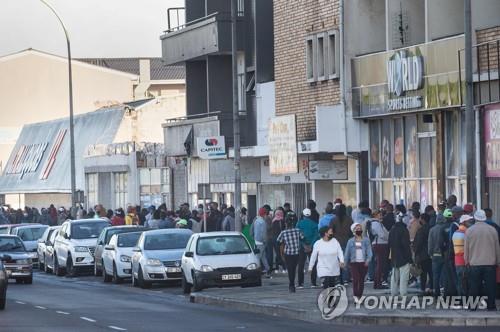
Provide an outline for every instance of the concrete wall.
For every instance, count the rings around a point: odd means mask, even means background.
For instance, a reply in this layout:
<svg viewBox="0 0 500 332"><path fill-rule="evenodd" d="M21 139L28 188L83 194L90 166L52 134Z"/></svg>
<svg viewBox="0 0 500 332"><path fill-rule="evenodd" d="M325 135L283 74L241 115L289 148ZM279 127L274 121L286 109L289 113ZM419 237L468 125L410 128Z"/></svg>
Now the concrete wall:
<svg viewBox="0 0 500 332"><path fill-rule="evenodd" d="M427 19L428 23L427 28L427 33L426 41L429 42L438 39L462 33L464 32L464 1L448 0L426 0L427 6ZM474 4L475 7L478 3L477 1Z"/></svg>
<svg viewBox="0 0 500 332"><path fill-rule="evenodd" d="M62 58L35 51L26 51L26 52L0 58L0 97L2 101L2 108L0 112L0 161L5 164L21 127L25 124L38 122L67 117L69 111L67 62ZM133 81L136 76L73 61L74 113L79 114L92 111L107 104L129 101L133 99Z"/></svg>
<svg viewBox="0 0 500 332"><path fill-rule="evenodd" d="M257 113L257 146L267 146L268 142L269 124L270 119L275 116L275 82L269 82L271 83L256 84L256 91Z"/></svg>
<svg viewBox="0 0 500 332"><path fill-rule="evenodd" d="M425 42L425 0L386 0L386 13L387 17L386 21L387 27L387 35L388 49L393 49L423 43ZM403 25L404 27L408 26L407 34L407 38L402 44L399 39L399 35L397 30L399 26L397 15L401 13L401 9L406 18L403 18Z"/></svg>
<svg viewBox="0 0 500 332"><path fill-rule="evenodd" d="M25 203L24 201L25 206L34 207L40 209L43 207L47 208L52 204L57 207L65 207L67 210L71 205L71 194L25 194Z"/></svg>

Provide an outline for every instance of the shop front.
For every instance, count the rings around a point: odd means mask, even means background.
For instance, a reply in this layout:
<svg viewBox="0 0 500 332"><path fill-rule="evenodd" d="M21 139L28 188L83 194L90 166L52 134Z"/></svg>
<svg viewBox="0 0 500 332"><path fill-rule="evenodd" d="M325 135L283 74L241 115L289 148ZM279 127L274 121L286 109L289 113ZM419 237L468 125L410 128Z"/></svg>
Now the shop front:
<svg viewBox="0 0 500 332"><path fill-rule="evenodd" d="M483 205L491 208L495 212L500 211L500 104L494 104L484 108L483 118L484 124L484 139L483 154L485 158L483 157L485 173L485 202Z"/></svg>
<svg viewBox="0 0 500 332"><path fill-rule="evenodd" d="M369 123L369 185L371 206L377 206L381 200L386 199L393 203L409 205L416 201L420 202L423 208L427 205L435 205L441 200L452 194L457 196L459 202L466 203L466 155L465 146L464 113L461 109L463 90L463 73L459 72L458 50L463 48L463 37L456 37L398 50L358 57L352 60L353 76L353 85L352 90L354 117Z"/></svg>

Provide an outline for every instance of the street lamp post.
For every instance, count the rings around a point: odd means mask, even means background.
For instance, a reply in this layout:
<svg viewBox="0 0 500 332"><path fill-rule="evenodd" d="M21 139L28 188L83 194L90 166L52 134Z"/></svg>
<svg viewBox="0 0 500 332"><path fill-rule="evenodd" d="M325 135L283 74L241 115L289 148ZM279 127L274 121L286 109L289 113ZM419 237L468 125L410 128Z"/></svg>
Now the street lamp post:
<svg viewBox="0 0 500 332"><path fill-rule="evenodd" d="M39 0L50 9L57 18L63 29L65 34L67 45L68 72L69 76L69 81L68 85L69 91L69 107L70 115L69 113L70 129L70 157L71 189L71 206L73 209L76 205L76 185L75 162L75 155L74 132L74 121L73 102L72 79L71 51L70 45L70 41L68 32L62 20L58 14L54 7L44 0Z"/></svg>

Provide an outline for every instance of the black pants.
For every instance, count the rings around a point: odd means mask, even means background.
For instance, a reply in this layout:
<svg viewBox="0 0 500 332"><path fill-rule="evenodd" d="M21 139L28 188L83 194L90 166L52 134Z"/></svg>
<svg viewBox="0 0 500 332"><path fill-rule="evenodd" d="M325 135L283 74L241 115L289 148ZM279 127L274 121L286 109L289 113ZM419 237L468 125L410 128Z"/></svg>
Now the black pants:
<svg viewBox="0 0 500 332"><path fill-rule="evenodd" d="M425 291L426 288L433 289L433 278L432 265L432 261L430 258L419 263L420 266L422 270L421 277L421 291ZM429 283L428 288L427 285L427 280Z"/></svg>
<svg viewBox="0 0 500 332"><path fill-rule="evenodd" d="M299 259L299 255L285 255L285 263L287 267L289 282L289 287L295 287L295 278L297 266Z"/></svg>
<svg viewBox="0 0 500 332"><path fill-rule="evenodd" d="M471 266L469 269L470 282L469 287L470 291L470 295L476 297L482 295L487 296L487 309L493 310L496 309L495 297L496 285L496 266Z"/></svg>
<svg viewBox="0 0 500 332"><path fill-rule="evenodd" d="M305 252L302 248L299 252L298 269L298 284L302 286L303 286L304 282L304 270L306 259L306 257L310 259L312 252L307 254ZM316 265L317 264L315 264L311 273L311 283L312 285L316 285L317 274Z"/></svg>
<svg viewBox="0 0 500 332"><path fill-rule="evenodd" d="M339 284L340 284L340 276L327 276L322 278L323 279L322 286L324 289L332 287L334 287Z"/></svg>

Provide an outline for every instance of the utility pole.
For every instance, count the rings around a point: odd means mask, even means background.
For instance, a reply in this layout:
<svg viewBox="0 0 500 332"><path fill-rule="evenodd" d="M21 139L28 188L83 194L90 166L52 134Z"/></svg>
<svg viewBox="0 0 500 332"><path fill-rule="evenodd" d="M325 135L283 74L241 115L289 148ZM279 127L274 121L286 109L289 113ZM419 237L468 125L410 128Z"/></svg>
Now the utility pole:
<svg viewBox="0 0 500 332"><path fill-rule="evenodd" d="M232 31L232 85L233 91L232 95L233 101L233 125L234 169L235 174L234 191L235 219L235 231L242 231L240 214L241 206L241 180L240 161L241 157L240 152L240 129L238 99L237 62L237 0L231 0L231 7Z"/></svg>
<svg viewBox="0 0 500 332"><path fill-rule="evenodd" d="M65 34L67 45L68 74L69 78L68 84L69 94L69 113L70 145L70 161L71 195L71 212L76 206L77 199L76 196L76 182L75 159L74 127L73 97L72 80L71 50L70 44L70 40L68 32L62 20L58 14L54 7L44 0L39 0L50 9L57 18L62 27Z"/></svg>
<svg viewBox="0 0 500 332"><path fill-rule="evenodd" d="M465 38L465 70L466 90L466 94L465 98L466 102L465 107L465 128L466 142L466 150L467 156L475 156L475 149L480 147L475 145L475 125L473 80L472 65L472 38L471 15L471 0L464 0L464 16ZM475 178L474 168L475 162L474 158L467 158L466 168L467 178L467 198L469 202L476 203Z"/></svg>

